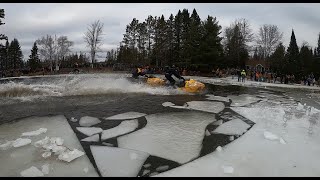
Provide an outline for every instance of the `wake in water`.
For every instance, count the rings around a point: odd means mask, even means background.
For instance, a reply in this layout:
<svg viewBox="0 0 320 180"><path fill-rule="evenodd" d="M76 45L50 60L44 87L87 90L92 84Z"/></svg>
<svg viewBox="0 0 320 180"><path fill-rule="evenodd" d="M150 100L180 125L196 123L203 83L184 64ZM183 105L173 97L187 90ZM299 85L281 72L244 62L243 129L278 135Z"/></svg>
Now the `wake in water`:
<svg viewBox="0 0 320 180"><path fill-rule="evenodd" d="M19 81L10 81L6 83L0 84L0 97L28 97L32 96L36 97L49 96L63 96L86 95L106 94L131 93L143 93L157 95L170 95L187 94L179 90L168 87L151 87L143 83L133 83L128 80L128 75L110 74L94 74L92 75L72 75L60 76L37 78L32 79L32 78L19 79Z"/></svg>

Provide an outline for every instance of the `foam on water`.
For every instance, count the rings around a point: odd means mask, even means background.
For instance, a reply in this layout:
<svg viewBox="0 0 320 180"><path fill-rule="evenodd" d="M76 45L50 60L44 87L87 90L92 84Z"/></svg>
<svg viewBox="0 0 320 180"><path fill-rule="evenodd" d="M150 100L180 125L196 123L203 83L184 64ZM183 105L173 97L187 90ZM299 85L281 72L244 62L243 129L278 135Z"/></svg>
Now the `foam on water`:
<svg viewBox="0 0 320 180"><path fill-rule="evenodd" d="M72 75L48 76L33 78L25 78L9 79L9 82L1 84L0 89L0 97L7 97L20 98L23 100L31 100L25 97L61 96L86 95L104 94L117 93L145 93L157 95L169 95L186 94L179 90L167 87L152 87L147 85L143 83L134 83L128 80L129 74L87 74L85 75Z"/></svg>

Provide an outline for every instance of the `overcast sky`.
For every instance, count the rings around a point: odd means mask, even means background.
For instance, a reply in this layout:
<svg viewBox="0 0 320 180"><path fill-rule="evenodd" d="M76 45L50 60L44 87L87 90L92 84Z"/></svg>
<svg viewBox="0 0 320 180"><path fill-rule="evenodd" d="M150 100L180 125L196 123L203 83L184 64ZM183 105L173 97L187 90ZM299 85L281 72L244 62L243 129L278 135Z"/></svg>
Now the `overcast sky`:
<svg viewBox="0 0 320 180"><path fill-rule="evenodd" d="M270 3L258 3L254 4L238 3L164 3L160 4L150 3L143 4L139 3L101 3L95 4L83 3L50 4L48 3L30 3L26 4L20 3L1 3L0 8L5 9L5 25L0 26L0 32L7 35L10 41L14 38L18 39L22 48L25 60L30 55L30 51L35 40L47 34L67 35L69 39L75 43L71 50L74 52L88 52L83 39L83 35L89 24L96 20L101 20L104 24L104 35L102 48L104 52L101 56L105 57L106 51L117 47L122 39L125 32L126 25L130 23L133 18L137 18L140 22L145 20L148 15L157 16L165 15L166 20L171 14L176 15L179 9L188 9L191 15L193 8L196 9L202 21L209 15L217 18L222 28L229 26L236 18L244 18L248 19L255 34L261 25L266 24L273 24L278 26L283 33L283 41L285 46L288 46L290 39L292 29L294 29L298 45L299 47L303 41L307 41L311 47L315 47L317 43L318 35L320 31L320 4L304 3L297 4L291 3L278 3L274 4Z"/></svg>

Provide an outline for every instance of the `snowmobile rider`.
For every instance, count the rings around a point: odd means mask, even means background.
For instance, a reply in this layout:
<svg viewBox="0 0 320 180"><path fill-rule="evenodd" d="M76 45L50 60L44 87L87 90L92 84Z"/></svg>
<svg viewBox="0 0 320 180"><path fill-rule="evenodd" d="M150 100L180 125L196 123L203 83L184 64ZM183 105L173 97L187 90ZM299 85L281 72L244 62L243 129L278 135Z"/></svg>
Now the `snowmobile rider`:
<svg viewBox="0 0 320 180"><path fill-rule="evenodd" d="M176 65L172 65L172 67L171 68L167 66L165 68L165 75L166 79L171 83L169 84L173 86L174 84L175 86L175 81L172 76L173 75L181 80L178 85L180 87L186 86L185 85L185 79L181 76L180 75L178 69L174 66Z"/></svg>
<svg viewBox="0 0 320 180"><path fill-rule="evenodd" d="M147 72L145 68L143 68L140 66L136 68L132 73L132 77L136 79L139 77L137 76L141 76L150 77L146 75L146 71Z"/></svg>

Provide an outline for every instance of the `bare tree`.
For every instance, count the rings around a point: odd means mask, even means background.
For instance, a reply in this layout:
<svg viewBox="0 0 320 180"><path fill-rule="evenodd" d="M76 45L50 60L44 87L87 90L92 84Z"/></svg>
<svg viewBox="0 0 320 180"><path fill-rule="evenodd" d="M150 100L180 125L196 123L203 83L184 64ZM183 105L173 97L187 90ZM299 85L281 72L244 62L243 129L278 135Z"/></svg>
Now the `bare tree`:
<svg viewBox="0 0 320 180"><path fill-rule="evenodd" d="M259 32L257 37L256 40L257 45L260 47L263 52L263 59L270 56L272 52L274 52L278 44L280 43L283 36L283 32L282 34L279 29L276 25L264 24L259 28Z"/></svg>
<svg viewBox="0 0 320 180"><path fill-rule="evenodd" d="M62 59L70 52L70 48L73 44L73 42L68 40L67 36L63 36L57 37L56 34L53 38L51 35L47 35L44 37L42 37L35 42L38 44L41 59L46 60L44 61L49 61L50 65L51 72L54 64L56 65L56 69L58 69Z"/></svg>
<svg viewBox="0 0 320 180"><path fill-rule="evenodd" d="M103 23L102 23L98 20L94 22L88 27L87 32L85 32L84 37L86 43L88 47L90 47L91 60L92 62L91 66L93 69L93 65L95 61L95 56L97 52L101 50L100 48L103 43L102 44Z"/></svg>

